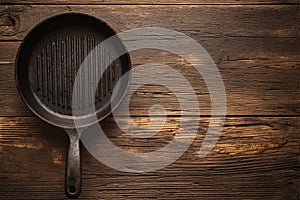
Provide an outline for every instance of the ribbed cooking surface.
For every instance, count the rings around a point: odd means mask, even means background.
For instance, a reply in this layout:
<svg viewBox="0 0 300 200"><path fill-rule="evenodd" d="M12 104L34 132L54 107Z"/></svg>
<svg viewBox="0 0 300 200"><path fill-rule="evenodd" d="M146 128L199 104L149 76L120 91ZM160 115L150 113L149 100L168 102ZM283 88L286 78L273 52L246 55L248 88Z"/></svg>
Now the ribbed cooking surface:
<svg viewBox="0 0 300 200"><path fill-rule="evenodd" d="M81 64L92 49L96 47L97 45L96 39L88 35L73 34L75 35L66 35L61 37L42 47L40 52L36 56L36 60L33 72L34 73L31 77L35 79L31 83L33 90L44 105L61 114L68 115L72 115L72 94L75 77ZM119 65L118 60L117 60L110 65L104 73L99 83L95 94L90 91L91 87L86 90L81 87L78 96L76 97L79 103L74 108L84 110L84 109L94 103L97 109L110 100L112 89L116 81L115 65ZM88 65L95 66L98 67L92 67L93 70L84 71L83 77L87 78L91 86L97 79L97 74L103 72L105 66L109 63L112 58L111 54L107 49L97 48L96 54L92 56L90 60L88 60ZM84 102L83 99L87 99L87 95L91 95L94 94L95 98L88 96L89 102Z"/></svg>

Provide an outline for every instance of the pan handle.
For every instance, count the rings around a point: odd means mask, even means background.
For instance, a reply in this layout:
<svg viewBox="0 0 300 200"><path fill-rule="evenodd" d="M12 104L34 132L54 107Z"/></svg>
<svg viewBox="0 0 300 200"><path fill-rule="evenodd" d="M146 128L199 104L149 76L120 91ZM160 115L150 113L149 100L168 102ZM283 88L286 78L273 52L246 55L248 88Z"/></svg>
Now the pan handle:
<svg viewBox="0 0 300 200"><path fill-rule="evenodd" d="M81 191L81 167L80 152L80 148L79 141L80 137L76 130L68 129L64 130L66 131L69 137L70 142L69 147L68 155L66 163L65 185L65 191L66 195L70 198L74 198L78 197Z"/></svg>

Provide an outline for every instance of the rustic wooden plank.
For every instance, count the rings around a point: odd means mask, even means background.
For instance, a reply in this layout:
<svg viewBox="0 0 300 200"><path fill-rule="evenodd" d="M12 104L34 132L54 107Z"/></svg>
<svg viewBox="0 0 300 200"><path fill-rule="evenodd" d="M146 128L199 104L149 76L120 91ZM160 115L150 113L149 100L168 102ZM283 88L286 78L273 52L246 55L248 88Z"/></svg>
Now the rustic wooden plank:
<svg viewBox="0 0 300 200"><path fill-rule="evenodd" d="M241 37L223 37L219 38L203 37L199 37L196 41L204 47L208 53L212 58L216 64L233 61L252 61L250 60L260 61L273 62L271 61L294 62L299 61L300 55L299 57L300 46L299 48L300 40L297 38L273 38ZM0 44L0 58L1 56L0 64L13 64L15 60L18 49L20 45L20 42L10 41L11 42L2 41ZM147 50L143 50L144 52L139 53L138 51L136 61L138 65L146 61L154 61L161 62L170 58L170 62L178 62L177 57L168 56L168 54L159 52L162 55L155 55L156 57L151 56L151 53L149 56L144 54ZM157 54L157 52L153 52L152 54Z"/></svg>
<svg viewBox="0 0 300 200"><path fill-rule="evenodd" d="M227 90L228 114L235 117L227 117L221 137L213 151L201 161L197 156L208 125L208 118L202 118L195 141L186 153L178 160L166 168L152 173L143 174L125 173L114 170L100 163L83 148L83 191L80 199L118 199L122 198L173 199L300 199L300 139L299 130L300 126L299 61L299 6L266 5L262 6L247 5L243 6L233 5L161 6L127 6L123 5L83 6L52 6L55 4L81 4L82 0L75 3L63 0L49 1L11 1L3 3L29 4L50 3L46 6L0 6L0 91L0 199L66 199L63 190L65 161L67 145L67 137L63 130L52 126L33 116L19 98L14 81L14 59L20 42L32 27L47 17L60 13L70 11L87 13L101 18L118 31L147 26L162 26L186 33L204 46L215 60L222 75ZM165 88L155 85L151 85L139 89L131 101L131 113L134 117L134 122L142 126L149 122L147 115L148 108L155 103L161 103L170 115L163 130L152 139L135 139L120 131L112 118L105 119L101 124L111 141L127 151L142 152L149 152L160 148L171 141L179 126L180 116L179 107L175 97ZM210 115L209 98L205 84L188 63L174 55L166 52L149 50L130 53L134 66L151 62L165 63L176 69L190 81L197 93L202 115ZM204 4L285 4L300 3L295 0L285 1L258 1L216 2L201 0L182 1L172 0L150 2L146 0L125 2L121 0L99 2L94 0L84 3L89 4ZM199 119L192 117L193 110L189 119L191 123ZM124 125L128 122L129 118L120 118ZM256 115L272 115L273 117L260 117ZM7 116L30 116L28 117L5 117Z"/></svg>
<svg viewBox="0 0 300 200"><path fill-rule="evenodd" d="M110 5L111 4L134 5L147 4L147 5L164 4L177 4L175 5L182 4L212 4L216 5L223 4L263 4L261 5L270 4L295 4L300 3L296 0L238 0L240 1L232 0L224 0L220 1L206 0L151 0L153 1L147 0L93 0L86 0L88 1L80 0L75 0L71 1L63 0L56 0L52 1L48 0L2 0L1 4L56 4L70 4L68 5L77 4L93 4L97 5L102 4L106 4Z"/></svg>
<svg viewBox="0 0 300 200"><path fill-rule="evenodd" d="M201 6L197 5L189 6L179 5L175 6L153 5L146 6L106 5L87 5L83 6L75 5L68 5L61 6L57 5L39 6L23 6L0 6L0 16L2 25L0 27L0 40L22 40L31 29L40 22L51 16L67 12L80 12L89 14L97 17L105 21L118 32L130 29L148 26L156 26L163 27L183 32L199 41L201 37L294 37L299 38L299 6L274 6L270 5L266 6L240 6L236 5L230 6Z"/></svg>
<svg viewBox="0 0 300 200"><path fill-rule="evenodd" d="M299 115L300 111L299 109L300 87L299 80L300 72L299 57L297 50L297 43L293 43L291 39L245 39L245 38L237 40L219 39L218 46L215 46L215 39L207 38L202 42L217 63L225 85L227 97L227 115ZM22 102L17 91L14 76L14 68L13 63L19 42L1 42L0 45L6 51L1 51L0 54L3 59L0 68L0 103L1 111L0 116L31 116L33 115ZM200 109L202 115L210 115L210 97L204 81L188 63L181 61L179 57L170 53L152 50L144 50L131 53L133 66L149 63L159 63L168 65L173 67L183 74L194 88L198 98ZM170 91L162 87L153 85L140 88L131 99L131 114L135 116L143 116L148 115L148 109L154 104L162 104L170 115L180 115L180 108L177 100L174 95L170 95ZM171 79L176 87L182 87L182 93L185 93L185 87L177 84L178 81ZM145 84L147 79L141 76L141 82ZM191 116L195 112L195 108L190 108ZM185 94L187 100L191 100L191 95ZM225 50L222 52L217 51L219 48ZM237 47L242 46L242 50Z"/></svg>
<svg viewBox="0 0 300 200"><path fill-rule="evenodd" d="M267 117L246 117L242 118L227 118L220 138L215 148L206 158L202 159L197 158L199 148L208 126L208 118L201 118L201 126L194 142L187 152L178 160L166 168L158 171L144 174L126 173L117 171L103 165L94 158L83 148L82 154L83 170L83 190L80 199L150 198L171 199L192 199L196 198L215 199L231 199L235 198L244 199L295 199L299 198L300 178L300 137L299 133L300 123L299 117L290 118L282 117L273 118ZM35 117L0 117L1 151L0 180L0 199L66 199L63 190L64 172L67 142L67 137L63 130L49 125ZM101 124L107 135L115 144L126 150L134 150L142 152L160 148L172 139L172 133L177 129L180 118L169 117L162 131L152 139L136 140L121 132L112 118L105 119ZM142 125L147 118L136 118L138 124ZM125 118L119 120L127 122L129 120ZM197 119L191 117L191 121Z"/></svg>

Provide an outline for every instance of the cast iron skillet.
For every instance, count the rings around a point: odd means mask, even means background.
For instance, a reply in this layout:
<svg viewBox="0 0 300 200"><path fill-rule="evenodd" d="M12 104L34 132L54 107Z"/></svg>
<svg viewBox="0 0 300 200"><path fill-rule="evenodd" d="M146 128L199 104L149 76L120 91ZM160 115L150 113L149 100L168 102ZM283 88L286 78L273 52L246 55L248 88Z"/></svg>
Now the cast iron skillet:
<svg viewBox="0 0 300 200"><path fill-rule="evenodd" d="M16 60L15 70L17 87L23 100L33 113L47 122L59 127L64 128L70 139L70 143L66 168L65 191L66 195L71 198L77 198L81 191L81 173L80 150L79 143L80 137L75 128L74 119L82 119L87 123L81 124L82 128L97 122L110 114L112 110L111 105L112 91L116 83L131 67L130 59L127 53L115 60L112 55L121 52L126 52L124 46L119 38L112 43L109 48L97 48L92 57L87 57L91 50L103 41L111 36L115 35L115 32L104 22L94 17L78 13L67 13L52 17L38 24L26 37L20 47ZM95 98L88 102L82 100L91 93L87 93L88 88L80 86L77 96L78 100L76 105L72 105L72 96L75 77L80 66L86 58L88 58L87 64L94 66L83 75L92 84L96 79L96 75L103 73L95 93ZM129 79L121 79L127 81L118 88L118 96L114 97L114 102L120 102L126 92L129 83ZM92 120L90 110L86 108L92 105L95 105L95 113L97 117L97 121ZM72 108L83 111L76 115L72 112ZM103 66L114 60L105 71Z"/></svg>

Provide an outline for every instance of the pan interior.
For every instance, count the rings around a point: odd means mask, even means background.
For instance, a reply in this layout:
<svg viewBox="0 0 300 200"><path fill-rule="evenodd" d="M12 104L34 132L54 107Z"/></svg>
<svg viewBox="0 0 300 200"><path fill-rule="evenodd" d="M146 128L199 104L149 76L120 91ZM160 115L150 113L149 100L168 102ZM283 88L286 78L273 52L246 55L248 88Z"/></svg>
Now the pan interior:
<svg viewBox="0 0 300 200"><path fill-rule="evenodd" d="M119 55L118 51L124 52L125 48L120 40L115 42L107 47L103 47L99 45L104 40L115 34L113 30L104 23L95 18L86 15L78 14L64 14L50 19L40 24L28 35L19 52L17 71L18 86L27 105L37 114L41 117L56 124L66 125L70 123L69 119L78 118L88 118L94 110L90 108L95 107L98 119L105 116L110 112L110 104L112 92L117 82L123 74L130 69L130 62L128 53L114 60L114 55ZM75 106L72 103L73 88L76 76L83 62L85 63L86 69L80 72L81 84L77 85L76 102ZM92 85L96 83L100 74L102 74L97 89L91 91ZM128 82L119 89L121 94L126 92Z"/></svg>

